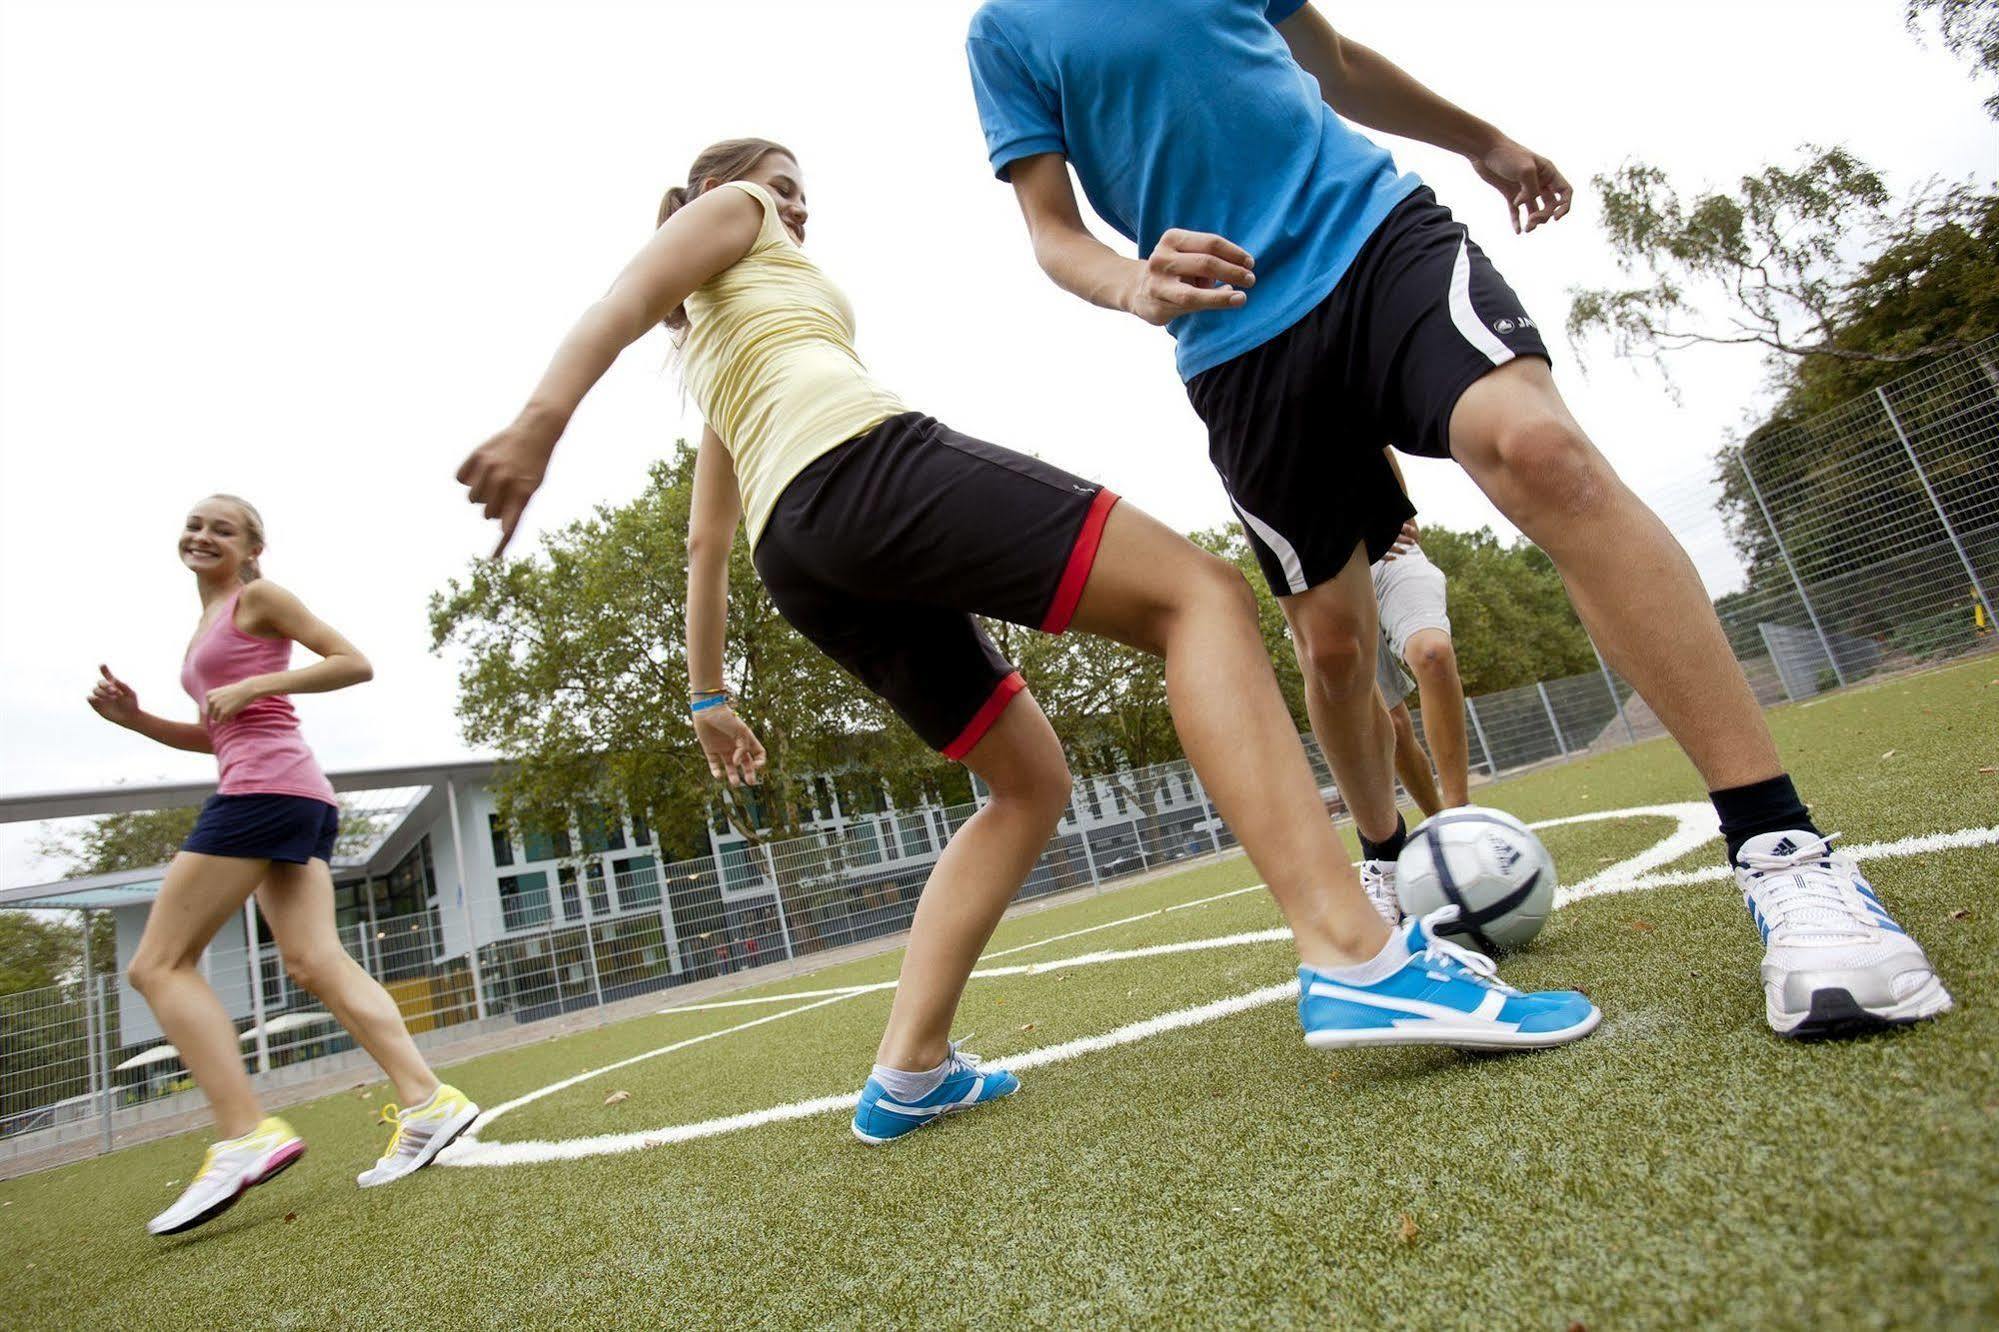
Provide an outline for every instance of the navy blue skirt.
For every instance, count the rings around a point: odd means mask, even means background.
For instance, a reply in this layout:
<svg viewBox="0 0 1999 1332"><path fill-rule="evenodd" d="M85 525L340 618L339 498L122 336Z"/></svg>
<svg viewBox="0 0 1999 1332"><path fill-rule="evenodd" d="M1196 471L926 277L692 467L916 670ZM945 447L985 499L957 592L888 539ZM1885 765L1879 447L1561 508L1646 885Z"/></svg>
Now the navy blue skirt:
<svg viewBox="0 0 1999 1332"><path fill-rule="evenodd" d="M334 805L309 797L275 794L217 795L207 799L182 850L206 855L269 860L303 864L314 858L330 863L338 829L339 811Z"/></svg>

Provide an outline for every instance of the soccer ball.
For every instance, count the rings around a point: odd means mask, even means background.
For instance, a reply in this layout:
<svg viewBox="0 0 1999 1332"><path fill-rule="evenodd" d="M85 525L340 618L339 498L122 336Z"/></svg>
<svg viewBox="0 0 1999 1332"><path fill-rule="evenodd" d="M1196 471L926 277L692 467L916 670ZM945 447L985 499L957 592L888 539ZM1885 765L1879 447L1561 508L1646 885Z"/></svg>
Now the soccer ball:
<svg viewBox="0 0 1999 1332"><path fill-rule="evenodd" d="M1411 832L1398 861L1397 890L1404 912L1419 917L1447 904L1459 906L1459 920L1439 928L1439 935L1489 954L1522 947L1540 931L1552 909L1557 880L1554 862L1541 842L1523 822L1499 810L1470 806L1446 809Z"/></svg>

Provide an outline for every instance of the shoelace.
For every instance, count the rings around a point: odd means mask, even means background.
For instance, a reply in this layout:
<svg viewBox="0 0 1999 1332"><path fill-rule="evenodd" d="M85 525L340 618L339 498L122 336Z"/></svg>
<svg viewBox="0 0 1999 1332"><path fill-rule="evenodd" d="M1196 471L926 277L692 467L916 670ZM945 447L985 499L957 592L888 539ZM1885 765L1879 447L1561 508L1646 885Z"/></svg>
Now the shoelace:
<svg viewBox="0 0 1999 1332"><path fill-rule="evenodd" d="M1431 911L1421 918L1419 929L1427 944L1420 954L1430 961L1446 968L1453 964L1469 972L1475 982L1508 994L1520 994L1518 990L1497 978L1497 963L1492 958L1438 936L1436 928L1458 919L1461 910L1454 904L1448 904Z"/></svg>
<svg viewBox="0 0 1999 1332"><path fill-rule="evenodd" d="M414 1155L423 1145L422 1140L407 1132L408 1125L403 1116L404 1112L392 1102L383 1106L377 1120L393 1126L392 1136L380 1160L387 1161L395 1158L400 1150L404 1155Z"/></svg>
<svg viewBox="0 0 1999 1332"><path fill-rule="evenodd" d="M1773 931L1783 929L1793 936L1845 938L1857 931L1870 934L1879 928L1849 874L1835 865L1833 843L1841 834L1833 833L1803 844L1787 855L1742 852L1736 862L1753 877L1759 889L1773 876L1789 875L1788 883L1771 884L1756 903Z"/></svg>
<svg viewBox="0 0 1999 1332"><path fill-rule="evenodd" d="M1395 889L1390 883L1386 874L1368 868L1367 863L1363 862L1360 879L1364 892L1379 911L1385 907L1395 908L1399 915L1399 903Z"/></svg>

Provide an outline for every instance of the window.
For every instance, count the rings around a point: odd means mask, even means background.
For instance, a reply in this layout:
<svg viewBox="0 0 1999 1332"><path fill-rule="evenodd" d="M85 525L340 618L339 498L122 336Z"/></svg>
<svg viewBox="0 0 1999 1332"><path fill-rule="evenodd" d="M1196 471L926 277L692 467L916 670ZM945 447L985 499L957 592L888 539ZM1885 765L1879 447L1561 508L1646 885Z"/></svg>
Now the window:
<svg viewBox="0 0 1999 1332"><path fill-rule="evenodd" d="M509 829L499 815L491 814L488 819L494 863L496 867L504 867L513 865L515 861L514 850Z"/></svg>
<svg viewBox="0 0 1999 1332"><path fill-rule="evenodd" d="M605 870L601 860L586 865L586 880L588 888L591 915L594 919L610 916L612 909Z"/></svg>
<svg viewBox="0 0 1999 1332"><path fill-rule="evenodd" d="M582 913L575 866L561 866L558 871L558 878L563 918L566 922L581 919Z"/></svg>
<svg viewBox="0 0 1999 1332"><path fill-rule="evenodd" d="M522 929L549 922L551 918L548 890L548 875L542 871L512 876L502 876L498 881L505 928L510 931Z"/></svg>
<svg viewBox="0 0 1999 1332"><path fill-rule="evenodd" d="M658 905L661 894L660 878L655 858L650 855L628 857L614 863L614 873L619 901L626 910Z"/></svg>
<svg viewBox="0 0 1999 1332"><path fill-rule="evenodd" d="M1190 769L1182 769L1180 776L1181 783L1186 798L1191 801L1195 796Z"/></svg>
<svg viewBox="0 0 1999 1332"><path fill-rule="evenodd" d="M558 824L554 829L530 828L524 832L525 859L534 862L566 858L573 854L568 829Z"/></svg>
<svg viewBox="0 0 1999 1332"><path fill-rule="evenodd" d="M614 812L606 808L593 806L582 809L579 819L580 841L585 854L601 854L607 851L621 850L625 848L624 832L621 822Z"/></svg>
<svg viewBox="0 0 1999 1332"><path fill-rule="evenodd" d="M1090 813L1093 818L1102 818L1102 812L1096 783L1092 780L1085 783L1085 790Z"/></svg>
<svg viewBox="0 0 1999 1332"><path fill-rule="evenodd" d="M653 840L644 809L635 808L632 812L632 841L635 846L649 846Z"/></svg>

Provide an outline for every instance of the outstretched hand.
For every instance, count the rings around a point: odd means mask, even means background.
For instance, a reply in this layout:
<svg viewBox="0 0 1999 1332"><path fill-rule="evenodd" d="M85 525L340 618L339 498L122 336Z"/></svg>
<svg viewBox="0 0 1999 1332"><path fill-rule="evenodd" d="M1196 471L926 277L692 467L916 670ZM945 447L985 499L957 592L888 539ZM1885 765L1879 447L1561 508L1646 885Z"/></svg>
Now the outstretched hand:
<svg viewBox="0 0 1999 1332"><path fill-rule="evenodd" d="M730 706L707 708L693 715L694 728L712 775L719 780L726 780L731 787L757 784L760 772L766 761L765 750L755 734Z"/></svg>
<svg viewBox="0 0 1999 1332"><path fill-rule="evenodd" d="M468 488L467 502L483 506L484 516L501 522L501 535L491 557L498 560L510 543L525 509L545 477L548 460L558 433L518 420L475 449L458 468L455 478Z"/></svg>
<svg viewBox="0 0 1999 1332"><path fill-rule="evenodd" d="M1252 255L1220 235L1175 229L1164 232L1149 258L1145 260L1127 305L1131 313L1156 326L1196 311L1241 307L1246 301L1246 289L1255 283Z"/></svg>
<svg viewBox="0 0 1999 1332"><path fill-rule="evenodd" d="M1405 521L1383 558L1383 562L1391 561L1416 547L1420 541L1420 533L1414 518Z"/></svg>
<svg viewBox="0 0 1999 1332"><path fill-rule="evenodd" d="M100 676L87 700L92 709L106 719L116 724L129 726L140 713L139 703L135 691L111 673L106 665L100 664Z"/></svg>
<svg viewBox="0 0 1999 1332"><path fill-rule="evenodd" d="M1477 174L1507 198L1510 220L1517 235L1568 215L1573 201L1573 188L1551 161L1508 138L1472 161Z"/></svg>

